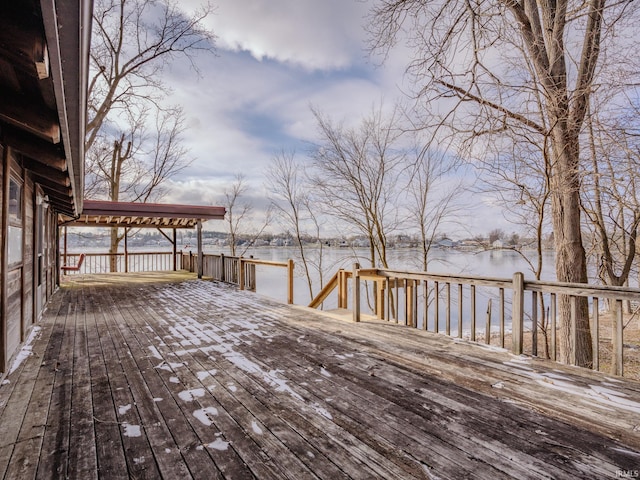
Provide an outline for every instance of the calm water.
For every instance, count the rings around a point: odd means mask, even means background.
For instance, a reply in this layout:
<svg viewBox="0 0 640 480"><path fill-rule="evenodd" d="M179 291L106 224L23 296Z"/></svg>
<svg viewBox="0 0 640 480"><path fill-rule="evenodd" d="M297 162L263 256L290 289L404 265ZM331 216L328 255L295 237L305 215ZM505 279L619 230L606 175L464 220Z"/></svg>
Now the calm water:
<svg viewBox="0 0 640 480"><path fill-rule="evenodd" d="M453 250L436 250L430 256L429 273L438 273L472 275L503 278L511 278L514 272L523 272L526 278L533 279L533 275L525 260L518 253L508 250L494 250L479 252L469 252ZM248 251L245 256L251 255L262 260L283 261L293 258L297 265L295 273L294 296L296 304L309 304L310 297L305 277L295 247L260 247ZM354 262L359 261L364 269L367 265L368 249L356 249L326 248L323 253L324 277L326 282L340 268L351 269ZM281 301L286 301L286 270L272 267L257 266L257 292ZM419 271L421 262L419 251L410 249L389 250L389 264L392 269ZM555 280L554 260L554 252L546 252L543 257L543 279ZM317 272L314 276L314 294L320 290ZM204 248L206 253L220 253L220 250Z"/></svg>

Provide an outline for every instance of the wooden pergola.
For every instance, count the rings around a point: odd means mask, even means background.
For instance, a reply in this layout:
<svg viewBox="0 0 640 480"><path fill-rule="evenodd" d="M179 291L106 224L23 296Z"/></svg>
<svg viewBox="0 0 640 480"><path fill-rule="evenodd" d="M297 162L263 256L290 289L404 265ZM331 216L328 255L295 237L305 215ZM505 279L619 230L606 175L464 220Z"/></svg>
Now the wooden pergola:
<svg viewBox="0 0 640 480"><path fill-rule="evenodd" d="M64 256L67 251L67 236L66 227L70 226L83 227L112 227L125 228L124 247L125 259L128 254L128 231L132 228L155 228L172 244L173 254L173 266L175 271L177 263L177 229L188 229L197 228L197 252L199 261L198 278L202 278L202 223L208 220L223 220L226 212L224 207L214 206L121 202L116 202L92 200L84 200L82 213L77 217L70 217L63 215L59 215L58 226L65 227ZM171 238L161 229L171 229L173 233Z"/></svg>

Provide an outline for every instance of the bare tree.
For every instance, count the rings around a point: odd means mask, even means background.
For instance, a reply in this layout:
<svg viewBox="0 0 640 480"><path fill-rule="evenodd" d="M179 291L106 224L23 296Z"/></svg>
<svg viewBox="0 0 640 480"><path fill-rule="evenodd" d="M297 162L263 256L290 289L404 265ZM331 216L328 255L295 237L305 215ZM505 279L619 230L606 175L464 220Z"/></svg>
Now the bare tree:
<svg viewBox="0 0 640 480"><path fill-rule="evenodd" d="M396 109L387 118L380 108L364 119L358 127L347 128L333 123L316 109L312 109L318 125L320 140L314 151L315 171L313 182L329 212L350 225L355 226L369 241L369 260L372 268L379 264L387 268L387 251L388 235L396 229L399 221L397 204L398 190L398 180L405 166L405 154L398 143L401 133L397 125L398 114Z"/></svg>
<svg viewBox="0 0 640 480"><path fill-rule="evenodd" d="M418 88L417 93L439 133L445 129L467 140L469 150L482 137L498 138L505 131L539 139L540 143L549 142L552 169L550 177L552 215L556 253L556 275L559 281L586 283L587 279L586 256L582 241L580 199L580 160L581 134L596 73L604 27L611 27L637 7L628 2L615 3L605 9L605 0L543 2L496 0L465 1L379 0L373 10L371 20L372 48L387 54L403 33L408 35L408 45L417 53L409 68ZM578 365L592 365L591 342L586 301L579 304L577 318L577 341L573 352L570 339L569 302L565 297L561 303L561 360L568 361L573 357Z"/></svg>
<svg viewBox="0 0 640 480"><path fill-rule="evenodd" d="M114 201L124 201L145 202L160 198L164 192L162 188L163 182L189 165L191 161L187 149L182 146L181 137L183 130L183 116L180 109L173 109L157 115L150 132L145 122L146 117L134 119L128 131L119 131L109 145L107 138L100 135L87 156L86 173L88 194ZM115 228L111 228L110 253L116 253L124 233ZM117 267L116 256L111 255L111 271L116 271Z"/></svg>
<svg viewBox="0 0 640 480"><path fill-rule="evenodd" d="M272 213L271 206L267 209L264 220L258 221L254 216L254 205L246 198L249 187L245 175L241 173L236 174L234 182L224 192L224 197L223 204L227 210L226 219L230 252L232 256L243 256L249 248L264 231L271 221ZM241 238L246 240L244 248L239 251L237 247Z"/></svg>
<svg viewBox="0 0 640 480"><path fill-rule="evenodd" d="M99 195L112 201L126 200L144 202L160 196L162 183L188 164L187 151L179 145L183 123L183 114L179 108L162 106L160 96L169 92L160 80L160 74L171 61L179 57L186 57L197 72L197 66L193 61L195 54L201 51L213 52L213 35L205 29L202 22L210 12L210 7L203 7L190 16L169 0L149 2L142 0L97 0L94 4L92 46L90 57L91 76L88 89L88 120L85 143L88 158L87 175L88 193ZM111 230L110 254L116 253L123 235L115 228ZM115 256L112 256L111 269L116 270ZM148 130L154 130L150 137ZM155 122L149 120L155 116Z"/></svg>
<svg viewBox="0 0 640 480"><path fill-rule="evenodd" d="M424 271L428 271L429 255L436 242L438 234L445 225L454 221L462 212L463 206L459 199L464 190L461 180L450 180L446 188L442 188L448 177L454 170L455 164L447 158L444 152L434 150L426 146L416 146L408 154L408 161L414 162L409 171L410 175L407 191L409 200L408 220L411 224L417 226L419 233L419 245L421 253L421 267Z"/></svg>
<svg viewBox="0 0 640 480"><path fill-rule="evenodd" d="M166 66L174 59L185 56L191 63L191 67L197 72L197 64L193 61L198 52L213 52L214 35L203 26L203 21L211 13L211 7L205 5L189 17L178 5L170 0L149 2L144 0L96 0L94 4L92 46L90 54L91 70L88 92L88 108L89 120L87 125L86 150L90 150L107 118L114 112L139 110L140 106L158 102L160 93L167 94L167 89L160 80L160 75Z"/></svg>
<svg viewBox="0 0 640 480"><path fill-rule="evenodd" d="M308 179L303 165L296 161L294 152L282 152L274 157L266 175L267 182L272 198L272 204L285 230L293 231L299 258L306 279L311 301L315 297L314 286L314 278L319 278L319 288L323 288L323 245L320 239L321 228L319 219L316 213L317 203L314 204ZM316 240L313 251L306 248L306 239L310 237ZM307 233L310 228L312 233Z"/></svg>
<svg viewBox="0 0 640 480"><path fill-rule="evenodd" d="M637 123L637 119L624 118L624 124L620 125L615 118L604 124L597 121L597 115L589 117L590 154L591 168L584 178L583 206L593 231L594 249L598 278L606 284L616 286L627 285L637 254L637 241L640 225L640 200L638 188L638 172L640 168L640 149L636 139L626 131L627 122ZM618 352L614 351L612 357L612 373L617 373L623 366L617 364ZM617 318L618 306L616 301L610 307L612 319ZM614 341L614 348L621 347ZM614 321L613 328L615 333L616 326Z"/></svg>

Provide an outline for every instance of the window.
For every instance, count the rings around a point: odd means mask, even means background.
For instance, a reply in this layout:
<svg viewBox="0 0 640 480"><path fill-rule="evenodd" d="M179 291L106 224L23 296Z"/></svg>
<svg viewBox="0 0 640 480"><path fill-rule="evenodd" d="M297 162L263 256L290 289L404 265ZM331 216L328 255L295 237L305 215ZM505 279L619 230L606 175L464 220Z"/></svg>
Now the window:
<svg viewBox="0 0 640 480"><path fill-rule="evenodd" d="M22 189L20 184L12 177L10 180L9 205L9 217L12 222L10 223L17 223L21 225L22 221L22 197L21 193Z"/></svg>
<svg viewBox="0 0 640 480"><path fill-rule="evenodd" d="M22 201L22 184L14 178L10 178L9 206L8 247L8 261L9 265L17 264L22 262L23 250Z"/></svg>

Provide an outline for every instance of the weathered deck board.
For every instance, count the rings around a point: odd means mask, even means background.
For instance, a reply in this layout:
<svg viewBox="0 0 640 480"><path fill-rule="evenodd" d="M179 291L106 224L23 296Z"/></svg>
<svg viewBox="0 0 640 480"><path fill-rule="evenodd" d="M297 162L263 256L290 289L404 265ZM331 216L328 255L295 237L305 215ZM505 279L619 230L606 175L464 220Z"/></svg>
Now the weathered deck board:
<svg viewBox="0 0 640 480"><path fill-rule="evenodd" d="M306 310L289 307L222 285L200 281L128 283L79 278L59 291L45 315L33 351L0 388L0 470L6 478L203 478L303 479L308 478L616 478L617 472L637 470L640 463L640 384L630 381L506 353L383 322L349 323Z"/></svg>

